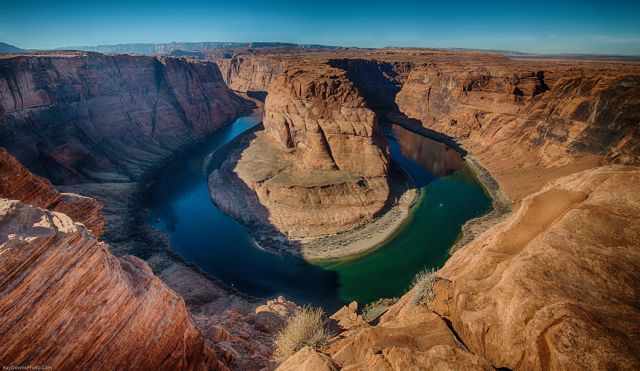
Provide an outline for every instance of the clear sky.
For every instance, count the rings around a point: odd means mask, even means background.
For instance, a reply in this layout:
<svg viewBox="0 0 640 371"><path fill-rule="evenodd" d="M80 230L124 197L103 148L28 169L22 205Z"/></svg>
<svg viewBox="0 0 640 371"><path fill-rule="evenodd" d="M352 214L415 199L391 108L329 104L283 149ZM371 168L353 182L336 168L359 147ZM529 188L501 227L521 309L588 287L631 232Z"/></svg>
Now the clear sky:
<svg viewBox="0 0 640 371"><path fill-rule="evenodd" d="M516 0L487 2L467 0L415 1L411 0L363 1L333 0L301 1L218 0L129 1L117 0L100 2L52 0L48 1L18 0L0 0L0 40L24 48L52 48L70 46L142 42L201 41L274 41L366 47L401 46L478 48L483 49L502 49L549 53L596 53L640 55L640 0L579 1L543 0L522 2Z"/></svg>

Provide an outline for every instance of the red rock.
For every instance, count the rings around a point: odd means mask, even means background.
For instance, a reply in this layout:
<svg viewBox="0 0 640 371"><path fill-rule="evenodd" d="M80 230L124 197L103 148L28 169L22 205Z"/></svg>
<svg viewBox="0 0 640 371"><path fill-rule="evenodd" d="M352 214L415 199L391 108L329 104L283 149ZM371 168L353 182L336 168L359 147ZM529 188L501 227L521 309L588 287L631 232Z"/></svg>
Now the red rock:
<svg viewBox="0 0 640 371"><path fill-rule="evenodd" d="M98 241L80 224L76 224L66 215L37 208L15 201L0 199L0 293L0 339L3 345L0 349L0 364L7 366L45 365L54 369L110 369L159 370L182 369L189 370L228 369L194 326L183 300L161 282L143 260L130 256L118 258L111 255L106 244Z"/></svg>
<svg viewBox="0 0 640 371"><path fill-rule="evenodd" d="M59 193L48 180L42 178L32 174L4 149L0 147L0 198L15 199L34 206L44 208L63 213L71 217L74 221L82 223L98 238L102 235L105 225L105 221L101 211L103 206L95 199L67 193Z"/></svg>

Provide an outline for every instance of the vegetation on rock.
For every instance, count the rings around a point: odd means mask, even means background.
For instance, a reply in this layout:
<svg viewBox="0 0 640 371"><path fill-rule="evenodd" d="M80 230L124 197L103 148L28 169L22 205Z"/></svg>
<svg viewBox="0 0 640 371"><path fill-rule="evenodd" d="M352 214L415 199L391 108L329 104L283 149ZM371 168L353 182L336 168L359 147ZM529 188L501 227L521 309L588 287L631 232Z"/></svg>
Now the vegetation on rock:
<svg viewBox="0 0 640 371"><path fill-rule="evenodd" d="M305 306L299 310L292 316L288 320L285 327L276 335L274 357L277 362L282 362L302 348L306 346L315 348L327 342L330 336L329 332L325 325L325 312L320 308Z"/></svg>
<svg viewBox="0 0 640 371"><path fill-rule="evenodd" d="M434 269L426 269L417 273L412 284L412 288L414 295L412 300L412 304L417 305L429 305L435 296L434 285L437 280L436 273Z"/></svg>

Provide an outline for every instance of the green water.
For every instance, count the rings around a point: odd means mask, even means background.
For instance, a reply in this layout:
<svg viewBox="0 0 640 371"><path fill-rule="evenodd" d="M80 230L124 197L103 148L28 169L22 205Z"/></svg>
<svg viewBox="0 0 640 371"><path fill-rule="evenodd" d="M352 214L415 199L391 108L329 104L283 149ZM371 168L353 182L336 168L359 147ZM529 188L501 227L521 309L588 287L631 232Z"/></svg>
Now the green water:
<svg viewBox="0 0 640 371"><path fill-rule="evenodd" d="M321 264L322 268L335 272L338 277L338 297L345 302L356 300L360 303L367 303L382 297L396 297L406 292L415 274L425 268L439 268L445 263L449 255L449 250L460 234L461 226L468 220L485 214L491 208L491 201L468 169L464 168L450 175L432 179L421 187L421 197L414 207L412 217L392 239L379 249L366 256L353 260L341 261ZM420 174L414 171L413 175L424 181L430 173Z"/></svg>

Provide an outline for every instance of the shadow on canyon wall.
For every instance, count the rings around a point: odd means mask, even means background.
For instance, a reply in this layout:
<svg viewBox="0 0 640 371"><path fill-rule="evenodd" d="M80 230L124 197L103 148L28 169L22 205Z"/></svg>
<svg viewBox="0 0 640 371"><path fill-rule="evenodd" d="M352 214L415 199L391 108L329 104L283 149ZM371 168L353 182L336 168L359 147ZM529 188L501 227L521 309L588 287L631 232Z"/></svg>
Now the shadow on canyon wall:
<svg viewBox="0 0 640 371"><path fill-rule="evenodd" d="M397 95L402 87L403 75L408 73L412 66L410 62L400 63L394 63L361 59L332 59L327 63L333 67L344 70L364 98L370 108L375 111L383 125L397 124L417 134L445 144L464 157L467 153L453 137L425 128L420 120L409 117L399 109L395 101Z"/></svg>

